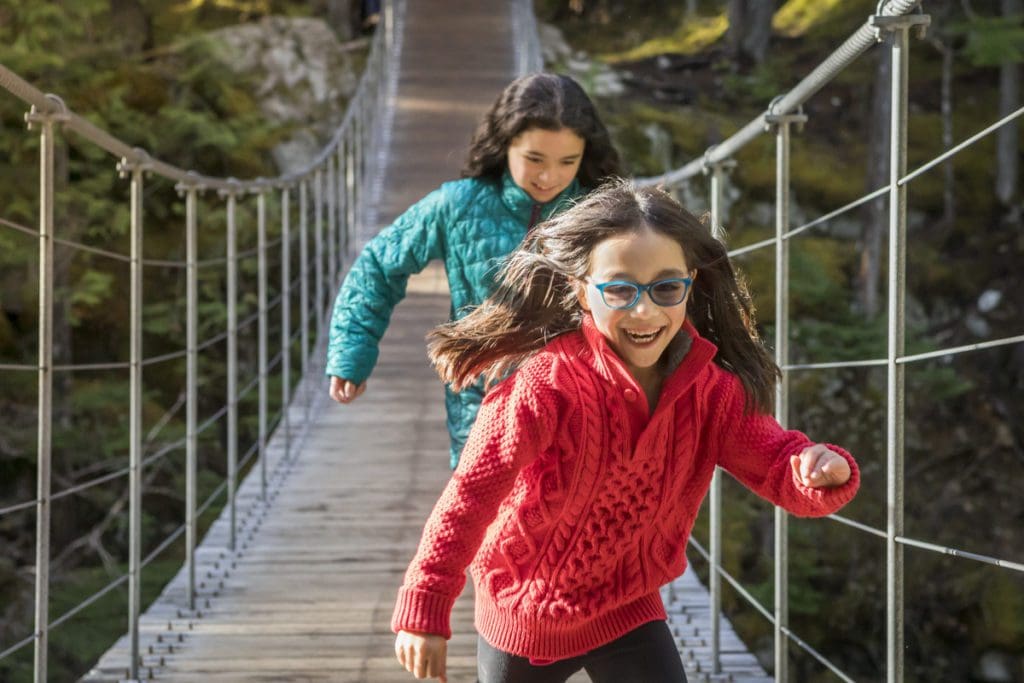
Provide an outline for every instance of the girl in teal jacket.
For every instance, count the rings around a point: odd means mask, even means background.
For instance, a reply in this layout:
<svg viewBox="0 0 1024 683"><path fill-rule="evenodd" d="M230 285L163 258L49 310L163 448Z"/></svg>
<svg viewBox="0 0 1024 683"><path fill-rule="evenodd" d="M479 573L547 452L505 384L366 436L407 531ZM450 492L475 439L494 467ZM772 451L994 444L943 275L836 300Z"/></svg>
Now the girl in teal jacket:
<svg viewBox="0 0 1024 683"><path fill-rule="evenodd" d="M492 294L496 273L507 255L517 247L532 226L546 219L607 178L619 174L619 158L592 102L577 82L567 76L541 73L518 78L505 88L481 122L473 138L462 179L445 183L406 211L367 244L351 268L337 296L330 325L326 372L330 377L330 396L340 403L349 403L362 393L378 357L378 347L393 310L405 294L409 276L423 270L431 259L444 260L451 296L451 320L458 320ZM456 393L446 387L447 426L451 438L450 465L454 469L483 397L482 384Z"/></svg>

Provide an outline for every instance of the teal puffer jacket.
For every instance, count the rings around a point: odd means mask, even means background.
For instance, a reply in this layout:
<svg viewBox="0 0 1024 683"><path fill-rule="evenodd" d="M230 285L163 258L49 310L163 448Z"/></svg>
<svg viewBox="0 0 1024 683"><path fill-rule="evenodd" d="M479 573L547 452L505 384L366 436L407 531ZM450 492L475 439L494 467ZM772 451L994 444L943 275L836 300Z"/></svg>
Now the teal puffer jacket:
<svg viewBox="0 0 1024 683"><path fill-rule="evenodd" d="M501 180L469 178L445 183L415 204L369 242L354 263L337 296L330 325L326 373L360 383L370 376L379 355L378 345L388 325L393 309L405 295L408 277L423 270L431 259L444 260L451 296L451 319L458 319L480 303L493 291L495 276L506 256L520 244L529 227L562 209L583 191L576 180L553 201L539 205L505 173ZM483 397L482 387L478 385L459 393L446 389L447 424L451 440L451 465L454 469Z"/></svg>

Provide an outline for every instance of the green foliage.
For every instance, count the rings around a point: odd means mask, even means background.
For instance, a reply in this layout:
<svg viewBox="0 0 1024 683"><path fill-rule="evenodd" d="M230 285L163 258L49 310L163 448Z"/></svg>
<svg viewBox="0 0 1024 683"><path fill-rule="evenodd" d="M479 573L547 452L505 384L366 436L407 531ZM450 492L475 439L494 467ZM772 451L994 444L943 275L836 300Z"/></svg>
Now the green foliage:
<svg viewBox="0 0 1024 683"><path fill-rule="evenodd" d="M967 21L953 24L951 28L951 34L964 36L966 40L964 52L968 59L976 66L987 67L1024 61L1024 16L1002 17L987 17L975 16Z"/></svg>
<svg viewBox="0 0 1024 683"><path fill-rule="evenodd" d="M202 33L269 14L310 14L307 0L223 1L154 0L130 4L136 12L112 16L110 1L34 2L0 0L0 62L42 91L58 93L71 109L103 130L174 165L215 176L276 176L270 151L293 131L263 120L258 84L225 64L219 46ZM39 134L24 127L25 103L0 90L0 221L0 292L0 363L36 363L38 239L11 226L38 230ZM128 348L129 265L120 259L55 245L55 364L125 362ZM129 443L127 371L57 372L52 442L55 491L126 467ZM117 157L57 127L55 150L56 237L125 256L130 252L128 183L115 172ZM4 372L0 387L0 506L30 498L36 470L36 372ZM125 629L127 609L122 591L115 591L52 633L50 679L75 680ZM32 605L23 577L33 558L34 518L29 512L0 517L4 557L0 560L1 650L31 631ZM143 349L146 357L182 351L185 341L185 269L147 264L143 269ZM222 198L199 195L199 254L210 262L199 268L199 341L222 335L226 326L224 251L226 215ZM184 359L178 358L145 365L142 430L145 457L184 437ZM144 180L144 259L184 260L184 204L169 181L148 174ZM152 549L181 522L184 488L181 448L145 467L144 546ZM54 506L54 548L64 547L104 522L107 513L126 493L125 478L64 498ZM99 554L84 546L53 572L52 609L58 616L114 578L97 566ZM226 353L223 342L206 346L200 358L199 417L202 422L218 412L225 401ZM203 501L225 481L223 417L200 436L199 497ZM99 535L105 553L118 562L126 558L128 543L127 514L120 514ZM143 573L143 598L152 599L181 562L180 553L157 561ZM245 196L237 207L239 249L255 246L255 200ZM31 647L0 665L0 680L31 680ZM251 392L240 420L240 444L252 444L257 426ZM253 333L239 339L245 381L252 377ZM279 232L280 204L272 196L267 203L270 240ZM272 256L269 298L275 298L280 282ZM222 495L200 520L204 529L217 516ZM239 264L241 276L253 284L253 258ZM280 383L270 393L271 412L281 409ZM253 298L249 293L239 311L253 312ZM272 320L270 335L280 334Z"/></svg>

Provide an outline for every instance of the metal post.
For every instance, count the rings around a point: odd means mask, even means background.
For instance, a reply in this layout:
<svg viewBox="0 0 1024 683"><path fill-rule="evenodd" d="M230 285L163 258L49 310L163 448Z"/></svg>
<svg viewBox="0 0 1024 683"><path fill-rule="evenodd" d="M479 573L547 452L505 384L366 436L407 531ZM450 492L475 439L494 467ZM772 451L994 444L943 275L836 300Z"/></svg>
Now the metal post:
<svg viewBox="0 0 1024 683"><path fill-rule="evenodd" d="M353 209L352 218L352 226L358 226L360 218L363 214L363 171L362 167L363 143L363 134L364 116L358 116L354 122L354 133L352 141L353 145L351 161L353 172L352 194L350 200Z"/></svg>
<svg viewBox="0 0 1024 683"><path fill-rule="evenodd" d="M391 57L394 44L394 15L395 13L394 0L384 0L382 10L383 27L385 31L383 48L384 48L382 60Z"/></svg>
<svg viewBox="0 0 1024 683"><path fill-rule="evenodd" d="M38 122L40 130L40 185L39 246L38 392L36 539L34 683L44 683L47 679L49 619L49 591L51 500L53 350L54 206L54 147L55 123L66 116L66 110L59 98L51 95L50 100L58 105L56 112L41 112L34 105L25 117L29 130Z"/></svg>
<svg viewBox="0 0 1024 683"><path fill-rule="evenodd" d="M716 466L710 487L709 497L710 519L710 546L711 564L709 575L712 673L721 673L720 644L721 614L721 505L721 470ZM715 164L710 167L711 179L710 191L712 234L716 239L723 240L724 232L721 225L722 211L722 188L724 180L724 171L721 164Z"/></svg>
<svg viewBox="0 0 1024 683"><path fill-rule="evenodd" d="M282 413L281 421L284 444L284 457L286 461L290 456L290 423L289 419L290 405L290 271L290 217L289 188L285 187L282 191L281 238L282 242L281 261L281 343Z"/></svg>
<svg viewBox="0 0 1024 683"><path fill-rule="evenodd" d="M266 461L267 425L268 324L267 315L267 275L266 250L267 246L266 233L266 191L260 190L257 195L257 254L258 276L258 455L260 463L261 491L261 499L266 503L267 485L267 465Z"/></svg>
<svg viewBox="0 0 1024 683"><path fill-rule="evenodd" d="M142 344L143 272L143 175L148 157L144 151L136 149L134 160L123 158L118 167L122 177L130 175L130 224L131 236L130 259L130 403L129 412L130 434L129 459L129 551L128 588L130 660L129 677L137 680L140 663L139 648L139 619L141 604L142 458Z"/></svg>
<svg viewBox="0 0 1024 683"><path fill-rule="evenodd" d="M337 261L339 269L344 273L348 249L350 224L348 220L348 207L349 203L346 192L347 169L345 152L346 146L345 140L342 139L337 155L337 171L334 191L337 198L337 220L336 233L331 235L331 239L335 240L337 245Z"/></svg>
<svg viewBox="0 0 1024 683"><path fill-rule="evenodd" d="M324 309L325 305L324 298L324 250L322 224L320 217L317 198L318 194L318 185L314 184L314 251L316 256L314 272L315 282L315 313L317 340L322 338L324 331Z"/></svg>
<svg viewBox="0 0 1024 683"><path fill-rule="evenodd" d="M346 243L343 248L347 250L348 246L347 242L355 233L357 229L356 222L356 208L355 187L356 183L355 170L355 159L353 149L353 144L350 140L346 146L345 183L346 221ZM331 284L332 288L336 288L339 283L333 281Z"/></svg>
<svg viewBox="0 0 1024 683"><path fill-rule="evenodd" d="M237 481L238 409L237 367L238 363L237 284L237 232L236 217L237 189L221 194L227 198L227 233L226 237L227 265L227 437L227 490L229 513L229 549L233 551L236 547L236 529L237 521L236 498Z"/></svg>
<svg viewBox="0 0 1024 683"><path fill-rule="evenodd" d="M907 158L907 141L909 58L909 28L916 25L923 31L930 21L928 16L919 14L893 17L877 15L871 18L872 24L889 35L891 55L891 102L888 278L887 395L887 473L886 602L887 642L886 669L888 683L902 683L904 675L904 561L903 546L896 540L904 535L904 366L896 361L905 351L906 232L907 188L897 181L906 174Z"/></svg>
<svg viewBox="0 0 1024 683"><path fill-rule="evenodd" d="M322 240L322 236L324 229L324 218L323 214L324 194L324 177L321 169L317 169L314 174L314 223L317 239ZM321 277L324 277L325 270L328 283L333 280L332 271L333 251L333 247L328 236L326 248L327 248L327 255L326 268L321 271ZM319 265L324 257L322 250L318 255L318 263ZM323 296L323 291L319 291L319 295ZM328 230L327 234L329 237L330 233ZM322 304L317 308L322 308ZM321 249L323 245L321 241Z"/></svg>
<svg viewBox="0 0 1024 683"><path fill-rule="evenodd" d="M311 383L309 379L309 314L308 277L309 273L308 262L309 257L308 240L308 215L307 181L302 179L299 183L300 197L300 323L301 362L302 374L305 385L305 420L308 425L311 402Z"/></svg>
<svg viewBox="0 0 1024 683"><path fill-rule="evenodd" d="M198 446L197 442L198 366L198 284L197 205L197 188L191 187L186 190L186 297L187 304L186 359L186 497L185 512L186 562L188 577L188 590L187 597L189 609L195 610L196 582L195 549L198 542L198 532L196 520L197 500L197 468Z"/></svg>
<svg viewBox="0 0 1024 683"><path fill-rule="evenodd" d="M766 117L766 125L776 132L776 237L775 292L776 296L775 321L775 362L782 369L788 364L789 310L789 284L790 250L788 240L783 237L790 227L790 127L792 123L802 124L808 118L802 114L776 115L772 113L773 102ZM788 681L788 638L784 630L788 628L788 517L784 508L776 506L774 510L774 679L783 682ZM788 372L783 369L781 378L776 390L776 419L785 427L788 422Z"/></svg>
<svg viewBox="0 0 1024 683"><path fill-rule="evenodd" d="M328 159L325 190L327 194L325 198L327 214L327 233L332 236L328 241L328 265L329 279L332 284L336 284L338 280L337 242L334 238L337 232L336 172L333 154Z"/></svg>
<svg viewBox="0 0 1024 683"><path fill-rule="evenodd" d="M904 552L895 539L904 534L904 367L895 360L904 353L906 224L906 187L897 182L906 173L907 125L908 32L904 29L892 33L892 116L891 120L888 272L887 416L887 680L894 683L903 681L904 669Z"/></svg>

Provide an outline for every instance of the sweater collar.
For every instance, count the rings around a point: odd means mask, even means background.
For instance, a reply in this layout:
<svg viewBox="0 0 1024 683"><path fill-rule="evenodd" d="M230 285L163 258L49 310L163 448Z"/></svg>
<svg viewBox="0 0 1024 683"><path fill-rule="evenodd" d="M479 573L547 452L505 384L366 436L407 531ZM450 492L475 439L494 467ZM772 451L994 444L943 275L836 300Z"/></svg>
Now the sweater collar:
<svg viewBox="0 0 1024 683"><path fill-rule="evenodd" d="M503 203L511 213L515 216L526 226L531 227L538 222L548 219L556 212L567 207L570 201L580 195L582 189L578 179L574 178L570 184L558 195L550 201L542 204L535 201L525 190L518 186L507 169L502 176L500 185L501 197Z"/></svg>
<svg viewBox="0 0 1024 683"><path fill-rule="evenodd" d="M668 375L663 385L659 405L668 404L693 383L701 371L712 362L718 350L716 345L702 337L688 319L666 350L669 360ZM640 391L640 386L618 355L610 346L604 336L597 327L589 313L583 313L582 330L586 344L590 351L594 369L607 380L618 386L627 387Z"/></svg>

